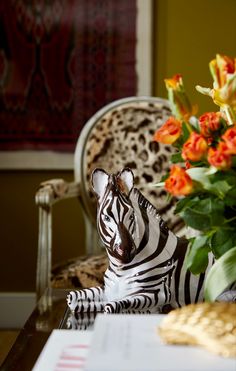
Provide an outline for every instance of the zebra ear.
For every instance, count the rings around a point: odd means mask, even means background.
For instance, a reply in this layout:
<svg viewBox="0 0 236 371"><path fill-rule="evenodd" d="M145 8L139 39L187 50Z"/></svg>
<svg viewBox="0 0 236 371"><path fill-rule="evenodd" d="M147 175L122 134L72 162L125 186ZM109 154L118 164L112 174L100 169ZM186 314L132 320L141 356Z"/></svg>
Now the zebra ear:
<svg viewBox="0 0 236 371"><path fill-rule="evenodd" d="M131 191L134 185L134 176L132 170L128 168L124 168L124 169L120 171L120 173L116 177L122 181L122 185L125 190L127 194Z"/></svg>
<svg viewBox="0 0 236 371"><path fill-rule="evenodd" d="M92 187L97 197L100 198L103 196L105 190L108 183L109 176L104 169L97 168L92 172L91 179Z"/></svg>

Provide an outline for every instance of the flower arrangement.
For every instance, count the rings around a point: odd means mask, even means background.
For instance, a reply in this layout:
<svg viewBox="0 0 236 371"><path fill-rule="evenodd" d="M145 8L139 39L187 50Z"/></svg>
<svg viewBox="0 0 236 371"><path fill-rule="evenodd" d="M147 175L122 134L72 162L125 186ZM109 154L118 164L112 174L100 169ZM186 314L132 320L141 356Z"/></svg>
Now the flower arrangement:
<svg viewBox="0 0 236 371"><path fill-rule="evenodd" d="M208 112L196 117L197 107L191 104L186 93L181 75L176 75L172 78L164 80L167 90L173 116L168 119L154 135L154 141L174 146L176 150L171 159L172 165L168 174L156 185L164 186L170 195L179 197L176 207L175 212L181 216L187 226L199 232L197 237L189 238L188 251L185 260L185 264L192 273L197 274L205 271L208 261L209 252L212 252L216 260L207 276L205 284L205 299L212 301L227 288L236 281L236 59L217 54L215 59L211 61L209 65L213 80L213 88L195 87L198 91L211 97L220 110L213 112Z"/></svg>

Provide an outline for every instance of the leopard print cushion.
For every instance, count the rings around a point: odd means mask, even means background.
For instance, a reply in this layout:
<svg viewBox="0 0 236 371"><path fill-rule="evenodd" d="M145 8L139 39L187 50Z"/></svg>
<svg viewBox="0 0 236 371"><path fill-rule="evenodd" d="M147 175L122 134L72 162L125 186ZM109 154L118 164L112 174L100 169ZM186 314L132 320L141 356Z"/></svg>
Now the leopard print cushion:
<svg viewBox="0 0 236 371"><path fill-rule="evenodd" d="M51 283L53 288L76 288L76 289L92 287L97 286L102 286L104 282L104 274L106 269L108 265L108 259L105 253L97 256L84 256L79 258L75 258L54 267L52 271L52 276Z"/></svg>

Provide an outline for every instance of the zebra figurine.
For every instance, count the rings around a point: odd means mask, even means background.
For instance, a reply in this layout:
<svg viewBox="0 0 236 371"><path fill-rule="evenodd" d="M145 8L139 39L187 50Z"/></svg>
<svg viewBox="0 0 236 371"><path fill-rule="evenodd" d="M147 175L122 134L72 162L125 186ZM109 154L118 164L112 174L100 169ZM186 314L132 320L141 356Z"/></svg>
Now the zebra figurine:
<svg viewBox="0 0 236 371"><path fill-rule="evenodd" d="M109 313L162 313L181 306L203 300L203 291L204 273L196 276L185 270L183 263L187 248L188 242L185 238L180 238L170 231L156 209L141 193L138 189L134 188L134 175L130 169L125 168L116 175L109 174L105 170L96 168L92 174L92 186L97 198L97 226L100 237L105 246L109 260L109 265L104 276L104 287L89 288L70 292L67 297L67 302L72 312L80 312L89 311Z"/></svg>

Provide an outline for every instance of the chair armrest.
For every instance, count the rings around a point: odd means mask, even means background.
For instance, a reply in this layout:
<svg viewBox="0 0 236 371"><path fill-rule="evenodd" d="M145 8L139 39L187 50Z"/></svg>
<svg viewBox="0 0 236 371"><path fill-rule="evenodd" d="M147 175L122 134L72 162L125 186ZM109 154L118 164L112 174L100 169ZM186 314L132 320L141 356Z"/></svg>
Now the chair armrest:
<svg viewBox="0 0 236 371"><path fill-rule="evenodd" d="M41 183L35 197L36 203L39 207L39 225L38 248L37 266L36 285L36 291L38 300L42 296L47 288L50 288L51 273L52 237L52 205L61 200L74 197L78 197L80 193L79 190L79 184L74 182L69 183L61 179L53 179ZM40 302L42 307L41 310L45 310L51 303L50 300L50 296L44 296L49 301Z"/></svg>
<svg viewBox="0 0 236 371"><path fill-rule="evenodd" d="M69 183L65 181L62 179L52 179L41 183L35 197L36 204L41 207L46 208L50 207L51 206L55 203L61 200L68 198L78 197L80 194L80 188L78 183L74 182Z"/></svg>

